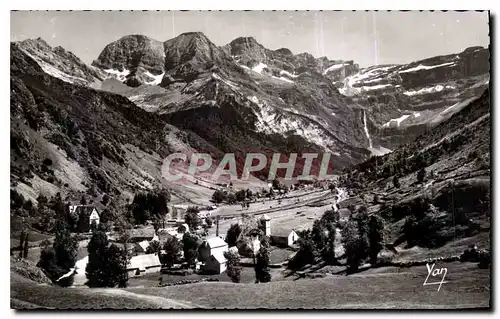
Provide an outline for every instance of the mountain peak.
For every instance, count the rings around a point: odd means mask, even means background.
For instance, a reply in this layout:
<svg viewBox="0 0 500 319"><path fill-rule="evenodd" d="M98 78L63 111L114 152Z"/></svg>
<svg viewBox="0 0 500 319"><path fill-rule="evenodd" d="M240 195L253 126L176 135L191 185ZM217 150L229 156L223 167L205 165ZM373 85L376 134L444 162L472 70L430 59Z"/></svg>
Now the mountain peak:
<svg viewBox="0 0 500 319"><path fill-rule="evenodd" d="M40 37L36 38L37 39L32 38L26 39L22 41L16 42L23 46L37 47L37 48L41 49L43 48L51 50L52 48L45 40Z"/></svg>
<svg viewBox="0 0 500 319"><path fill-rule="evenodd" d="M279 54L288 56L292 56L293 54L291 50L287 48L280 48L274 51Z"/></svg>
<svg viewBox="0 0 500 319"><path fill-rule="evenodd" d="M199 31L194 31L196 32L187 32L179 34L177 37L185 37L200 38L204 38L208 39L208 38L204 33Z"/></svg>
<svg viewBox="0 0 500 319"><path fill-rule="evenodd" d="M264 47L253 37L238 37L230 42L229 45L230 46L233 48L235 47L239 47L243 46L248 48L253 47Z"/></svg>
<svg viewBox="0 0 500 319"><path fill-rule="evenodd" d="M102 69L111 69L120 71L137 69L140 66L155 74L163 72L163 60L164 56L163 43L159 41L140 34L133 34L124 36L117 40L107 45L96 60L91 64Z"/></svg>
<svg viewBox="0 0 500 319"><path fill-rule="evenodd" d="M132 35L127 35L122 37L115 42L128 41L134 40L137 41L157 41L147 36L139 34L130 34Z"/></svg>

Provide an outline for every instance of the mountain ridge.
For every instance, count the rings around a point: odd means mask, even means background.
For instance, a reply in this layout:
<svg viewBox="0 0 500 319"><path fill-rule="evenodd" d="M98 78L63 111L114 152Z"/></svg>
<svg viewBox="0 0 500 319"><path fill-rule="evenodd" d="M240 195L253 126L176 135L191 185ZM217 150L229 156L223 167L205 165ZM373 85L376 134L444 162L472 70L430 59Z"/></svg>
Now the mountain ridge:
<svg viewBox="0 0 500 319"><path fill-rule="evenodd" d="M251 107L254 119L249 124L253 131L262 130L288 136L295 134L336 154L341 154L337 161L351 163L361 160L370 154L377 154L392 150L403 142L409 141L451 115L486 88L490 79L484 75L490 64L484 59L486 50L479 47L466 48L462 53L428 58L405 65L374 66L360 70L352 61L330 60L325 57L315 58L309 53L294 54L287 48L271 50L264 47L253 37L240 37L219 48L200 32L188 32L163 42L140 35L125 36L107 45L93 64L103 79L99 88L124 95L140 107L150 112L166 114L204 107L221 106L231 96L237 96L238 105ZM437 84L433 87L423 87L412 78L419 78L423 74L429 74ZM448 59L458 60L449 71L440 71L451 63ZM108 76L116 77L117 82L112 84ZM363 147L369 152L359 152ZM454 91L462 91L458 96Z"/></svg>

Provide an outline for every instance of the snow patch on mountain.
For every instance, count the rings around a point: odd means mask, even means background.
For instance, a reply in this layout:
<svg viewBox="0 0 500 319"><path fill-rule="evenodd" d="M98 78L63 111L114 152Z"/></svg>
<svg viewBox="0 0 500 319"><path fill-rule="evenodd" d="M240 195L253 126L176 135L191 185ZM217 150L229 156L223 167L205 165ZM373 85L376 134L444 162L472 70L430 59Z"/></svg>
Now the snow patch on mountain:
<svg viewBox="0 0 500 319"><path fill-rule="evenodd" d="M379 146L377 147L373 147L369 149L371 152L372 156L382 156L384 155L392 152L392 150L384 147L383 146Z"/></svg>
<svg viewBox="0 0 500 319"><path fill-rule="evenodd" d="M162 80L164 75L165 75L165 72L162 73L158 75L154 75L147 71L144 73L149 77L153 79L152 81L148 82L147 83L147 84L152 85L158 85L160 84Z"/></svg>
<svg viewBox="0 0 500 319"><path fill-rule="evenodd" d="M283 77L279 77L273 76L271 75L272 78L280 80L286 82L291 83L295 83L295 82L287 78Z"/></svg>
<svg viewBox="0 0 500 319"><path fill-rule="evenodd" d="M285 70L281 70L280 73L280 75L286 75L290 77L294 78L298 77L298 75L292 74L289 72Z"/></svg>
<svg viewBox="0 0 500 319"><path fill-rule="evenodd" d="M88 81L82 78L73 76L66 73L50 64L46 62L34 55L25 50L22 51L29 56L34 60L35 60L40 67L41 67L44 72L65 82L73 84L76 82L79 83L84 82L88 82Z"/></svg>
<svg viewBox="0 0 500 319"><path fill-rule="evenodd" d="M370 86L364 86L358 87L357 85L360 83L364 83L377 82L379 81L378 77L394 67L392 66L387 66L385 67L375 67L363 69L359 72L355 74L345 78L343 83L343 87L339 89L339 92L344 95L347 96L359 95L363 92L377 90L387 88L392 86L391 84L387 84Z"/></svg>
<svg viewBox="0 0 500 319"><path fill-rule="evenodd" d="M413 114L415 118L419 117L421 114L418 112L414 112Z"/></svg>
<svg viewBox="0 0 500 319"><path fill-rule="evenodd" d="M411 115L402 115L402 116L396 119L392 119L383 125L383 127L387 127L391 126L392 123L396 123L397 127L399 127L401 123L402 122L407 119Z"/></svg>
<svg viewBox="0 0 500 319"><path fill-rule="evenodd" d="M143 95L136 95L128 97L129 100L133 102L138 106L146 111L150 112L154 112L158 110L160 107L160 105L155 105L149 104L145 102L145 96Z"/></svg>
<svg viewBox="0 0 500 319"><path fill-rule="evenodd" d="M460 102L457 103L446 108L446 109L441 112L441 114L447 113L447 112L460 104Z"/></svg>
<svg viewBox="0 0 500 319"><path fill-rule="evenodd" d="M335 64L329 67L323 71L323 75L325 75L329 72L334 70L342 68L346 65L349 65L347 64L341 63L343 64Z"/></svg>
<svg viewBox="0 0 500 319"><path fill-rule="evenodd" d="M407 91L403 93L404 95L411 96L427 94L433 93L440 92L445 88L443 85L438 85L431 87L423 88L419 90L413 90ZM450 88L450 86L446 86L446 88Z"/></svg>
<svg viewBox="0 0 500 319"><path fill-rule="evenodd" d="M105 72L115 77L120 81L123 82L125 81L127 76L130 74L130 70L125 69L122 71L121 71L114 69L106 69Z"/></svg>
<svg viewBox="0 0 500 319"><path fill-rule="evenodd" d="M390 84L385 84L381 85L367 86L360 87L361 91L370 91L384 89L393 86Z"/></svg>
<svg viewBox="0 0 500 319"><path fill-rule="evenodd" d="M82 78L76 77L68 74L60 70L45 62L40 60L41 61L37 61L40 66L44 72L50 75L60 79L68 83L75 84L73 83L77 82L81 81L86 82L86 80Z"/></svg>
<svg viewBox="0 0 500 319"><path fill-rule="evenodd" d="M257 73L262 74L262 72L264 68L268 68L269 67L265 64L261 62L259 62L259 64L253 67L252 70Z"/></svg>
<svg viewBox="0 0 500 319"><path fill-rule="evenodd" d="M413 72L421 70L427 70L436 68L441 67L447 66L451 66L455 64L455 62L449 62L441 64L432 66L428 66L420 64L418 66L404 70L398 72L401 73L406 73Z"/></svg>

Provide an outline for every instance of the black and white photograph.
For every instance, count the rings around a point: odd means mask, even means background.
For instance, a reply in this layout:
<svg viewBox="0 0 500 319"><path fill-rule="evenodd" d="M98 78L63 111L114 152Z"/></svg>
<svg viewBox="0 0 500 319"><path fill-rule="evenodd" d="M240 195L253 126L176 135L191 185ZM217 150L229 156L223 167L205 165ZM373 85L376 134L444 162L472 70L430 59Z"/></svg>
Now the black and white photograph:
<svg viewBox="0 0 500 319"><path fill-rule="evenodd" d="M12 10L10 14L10 308L18 311L39 309L92 310L109 309L302 310L421 310L456 309L492 310L491 189L492 119L490 111L491 11L302 11L270 10L42 11Z"/></svg>

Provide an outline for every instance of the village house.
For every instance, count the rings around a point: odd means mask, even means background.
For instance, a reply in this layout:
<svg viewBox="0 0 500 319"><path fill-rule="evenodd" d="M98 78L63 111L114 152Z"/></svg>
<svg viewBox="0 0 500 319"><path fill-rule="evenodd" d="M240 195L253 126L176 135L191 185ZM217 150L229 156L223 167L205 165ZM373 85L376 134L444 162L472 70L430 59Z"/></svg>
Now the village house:
<svg viewBox="0 0 500 319"><path fill-rule="evenodd" d="M128 232L128 242L132 243L136 243L146 241L152 241L155 235L155 230L151 227L147 227L149 228L142 228L130 229Z"/></svg>
<svg viewBox="0 0 500 319"><path fill-rule="evenodd" d="M188 207L187 205L169 205L167 206L169 211L168 215L175 219L179 219L183 220Z"/></svg>
<svg viewBox="0 0 500 319"><path fill-rule="evenodd" d="M161 265L159 257L157 253L153 254L148 254L135 256L131 258L127 267L127 271L130 276L139 276L148 273L159 272L161 268Z"/></svg>
<svg viewBox="0 0 500 319"><path fill-rule="evenodd" d="M202 218L211 217L212 213L212 211L206 210L202 210L197 214L199 218Z"/></svg>
<svg viewBox="0 0 500 319"><path fill-rule="evenodd" d="M203 273L208 274L220 274L227 270L227 261L222 251L217 251L209 257L205 262L201 269L202 269Z"/></svg>
<svg viewBox="0 0 500 319"><path fill-rule="evenodd" d="M299 238L296 232L292 229L292 230L281 228L273 228L272 232L270 236L270 243L275 246L282 247L288 247L294 244Z"/></svg>
<svg viewBox="0 0 500 319"><path fill-rule="evenodd" d="M187 227L181 227L179 228L172 228L158 229L157 234L154 239L158 240L161 244L162 243L166 242L169 238L174 237L178 239L176 240L182 240L183 237L185 233L190 232L185 230L189 228Z"/></svg>
<svg viewBox="0 0 500 319"><path fill-rule="evenodd" d="M70 216L74 222L74 230L83 233L90 232L91 229L98 226L100 222L100 216L98 211L96 207L92 206L84 205L69 205L69 212Z"/></svg>
<svg viewBox="0 0 500 319"><path fill-rule="evenodd" d="M222 238L218 237L213 237L203 241L199 248L198 253L199 251L199 258L197 258L201 261L205 261L209 260L210 256L220 254L218 255L223 255L224 252L228 251L228 245Z"/></svg>
<svg viewBox="0 0 500 319"><path fill-rule="evenodd" d="M151 241L145 240L144 241L138 242L133 243L133 252L137 254L142 254L146 253L148 246L149 248L150 242ZM153 239L154 241L154 238Z"/></svg>

